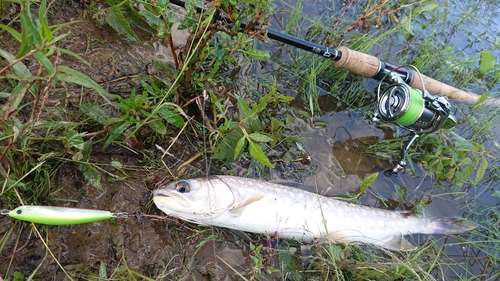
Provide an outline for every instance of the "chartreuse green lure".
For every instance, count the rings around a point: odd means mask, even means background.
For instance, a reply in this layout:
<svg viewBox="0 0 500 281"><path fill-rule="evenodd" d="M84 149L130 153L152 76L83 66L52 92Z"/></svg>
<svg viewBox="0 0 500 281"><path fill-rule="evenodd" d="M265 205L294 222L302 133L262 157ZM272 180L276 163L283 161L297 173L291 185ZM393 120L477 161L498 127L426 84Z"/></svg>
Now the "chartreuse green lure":
<svg viewBox="0 0 500 281"><path fill-rule="evenodd" d="M12 218L25 221L49 225L73 225L107 220L113 218L114 216L111 212L98 210L59 207L47 206L21 206L7 213Z"/></svg>

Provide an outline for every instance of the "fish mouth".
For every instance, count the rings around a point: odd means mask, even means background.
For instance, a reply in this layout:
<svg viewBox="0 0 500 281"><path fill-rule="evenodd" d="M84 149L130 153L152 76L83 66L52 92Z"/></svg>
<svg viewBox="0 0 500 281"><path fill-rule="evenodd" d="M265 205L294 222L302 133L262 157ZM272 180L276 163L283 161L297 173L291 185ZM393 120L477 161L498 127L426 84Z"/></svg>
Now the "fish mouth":
<svg viewBox="0 0 500 281"><path fill-rule="evenodd" d="M165 192L163 192L163 190L159 189L153 191L153 196L164 197L172 197L169 195Z"/></svg>

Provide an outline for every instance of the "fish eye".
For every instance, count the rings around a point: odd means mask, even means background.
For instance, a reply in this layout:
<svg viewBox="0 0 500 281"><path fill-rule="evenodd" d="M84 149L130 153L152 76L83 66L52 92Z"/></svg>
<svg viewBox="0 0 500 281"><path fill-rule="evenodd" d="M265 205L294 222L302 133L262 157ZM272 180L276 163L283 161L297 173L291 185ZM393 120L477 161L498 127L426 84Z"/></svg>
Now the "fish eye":
<svg viewBox="0 0 500 281"><path fill-rule="evenodd" d="M184 181L179 181L176 186L176 190L180 193L186 193L190 191L190 187L188 182Z"/></svg>

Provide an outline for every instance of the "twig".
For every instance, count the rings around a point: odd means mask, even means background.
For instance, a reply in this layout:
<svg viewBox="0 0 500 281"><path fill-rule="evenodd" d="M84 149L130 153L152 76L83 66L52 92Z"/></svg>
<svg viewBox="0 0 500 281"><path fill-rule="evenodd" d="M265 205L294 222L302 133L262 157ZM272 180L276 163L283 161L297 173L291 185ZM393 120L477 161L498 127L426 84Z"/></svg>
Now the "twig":
<svg viewBox="0 0 500 281"><path fill-rule="evenodd" d="M36 94L35 98L31 112L30 118L28 122L28 124L31 124L33 122L36 109L39 102L42 88L42 80L38 80L37 94ZM43 65L40 65L37 74L37 76L41 76L43 72Z"/></svg>
<svg viewBox="0 0 500 281"><path fill-rule="evenodd" d="M49 94L49 90L50 90L53 78L56 76L57 72L57 68L59 63L60 53L58 49L53 46L52 46L54 49L56 53L56 57L54 63L54 68L55 70L53 74L49 76L47 80L47 84L43 91L45 92L37 117L37 121L39 121L47 100L48 100Z"/></svg>
<svg viewBox="0 0 500 281"><path fill-rule="evenodd" d="M337 26L343 18L347 12L352 6L356 1L357 0L352 0L340 16L335 22L334 25Z"/></svg>
<svg viewBox="0 0 500 281"><path fill-rule="evenodd" d="M0 264L4 263L6 261L11 258L28 245L31 239L32 231L33 230L31 230L28 236L28 238L25 244L24 244L19 248L15 250L10 254L4 258L4 259L0 261Z"/></svg>
<svg viewBox="0 0 500 281"><path fill-rule="evenodd" d="M177 55L175 51L176 51L176 49L173 43L173 38L171 33L169 33L168 36L168 43L171 50L172 56L173 57L176 68L176 69L180 69L180 65L178 60Z"/></svg>
<svg viewBox="0 0 500 281"><path fill-rule="evenodd" d="M169 146L165 149L162 148L157 145L156 147L163 153L160 159L161 159L162 162L167 169L172 178L176 178L172 172L168 167L168 165L164 162L163 158L168 154L170 155L169 151L170 149L177 140L188 124L194 117L190 117L192 118L187 119L182 128L181 129L171 142ZM180 107L176 106L178 108L179 112L182 112L183 116L187 117Z"/></svg>
<svg viewBox="0 0 500 281"><path fill-rule="evenodd" d="M1 69L0 70L0 75L8 69L9 69L14 65L23 60L31 56L36 52L41 50L48 46L46 45L48 44L42 44L42 45L32 50L21 57L13 60L3 68Z"/></svg>

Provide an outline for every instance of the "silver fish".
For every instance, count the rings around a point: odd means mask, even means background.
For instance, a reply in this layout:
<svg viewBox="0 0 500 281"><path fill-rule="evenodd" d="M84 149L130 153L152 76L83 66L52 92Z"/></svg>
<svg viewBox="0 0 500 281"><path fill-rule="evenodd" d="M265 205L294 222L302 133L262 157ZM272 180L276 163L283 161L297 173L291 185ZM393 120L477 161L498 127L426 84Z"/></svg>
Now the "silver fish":
<svg viewBox="0 0 500 281"><path fill-rule="evenodd" d="M248 232L273 234L277 232L280 238L300 240L307 243L316 240L329 239L334 242L351 243L367 243L394 250L402 251L416 248L403 237L410 234L457 234L473 229L477 226L470 222L453 218L427 218L402 212L385 210L337 200L295 188L258 180L228 176L214 176L209 178L191 179L172 182L154 191L154 202L158 208L168 215L199 224L223 227Z"/></svg>

